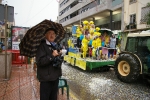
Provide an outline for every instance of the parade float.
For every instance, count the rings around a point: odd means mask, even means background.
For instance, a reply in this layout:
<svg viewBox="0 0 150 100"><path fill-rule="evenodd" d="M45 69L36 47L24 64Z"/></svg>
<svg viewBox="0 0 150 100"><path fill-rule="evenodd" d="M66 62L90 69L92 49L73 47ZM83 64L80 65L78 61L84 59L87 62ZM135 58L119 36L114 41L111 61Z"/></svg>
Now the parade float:
<svg viewBox="0 0 150 100"><path fill-rule="evenodd" d="M118 52L116 44L116 37L111 30L107 29L100 29L100 27L95 27L94 23L93 21L87 22L89 21L83 21L83 25L73 26L72 31L73 29L72 37L69 38L68 43L68 55L65 55L64 58L65 61L73 66L79 67L80 68L84 70L94 70L96 69L105 71L103 70L109 70L110 66L112 66L116 63L115 62Z"/></svg>

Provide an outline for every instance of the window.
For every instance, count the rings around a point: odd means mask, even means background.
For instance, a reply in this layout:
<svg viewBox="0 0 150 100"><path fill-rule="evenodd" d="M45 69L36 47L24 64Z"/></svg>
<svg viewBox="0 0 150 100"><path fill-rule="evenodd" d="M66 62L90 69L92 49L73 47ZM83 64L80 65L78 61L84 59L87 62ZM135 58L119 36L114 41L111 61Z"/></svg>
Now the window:
<svg viewBox="0 0 150 100"><path fill-rule="evenodd" d="M131 16L130 14L130 24L136 23L136 14L132 14Z"/></svg>
<svg viewBox="0 0 150 100"><path fill-rule="evenodd" d="M143 7L141 10L141 21L140 19L141 22L139 23L145 24L147 21L149 17L148 16L149 10L150 12L150 7Z"/></svg>
<svg viewBox="0 0 150 100"><path fill-rule="evenodd" d="M138 0L130 0L130 4L133 3L134 3Z"/></svg>
<svg viewBox="0 0 150 100"><path fill-rule="evenodd" d="M130 37L129 39L128 37L127 43L126 50L130 52L134 52L138 50L137 49L138 38Z"/></svg>
<svg viewBox="0 0 150 100"><path fill-rule="evenodd" d="M1 36L4 36L4 29L2 29Z"/></svg>
<svg viewBox="0 0 150 100"><path fill-rule="evenodd" d="M146 37L139 37L138 41L138 45L137 48L138 46L137 52L138 53L136 53L143 63L144 66L150 67L150 54L149 56L150 52L150 37L148 36L144 36Z"/></svg>

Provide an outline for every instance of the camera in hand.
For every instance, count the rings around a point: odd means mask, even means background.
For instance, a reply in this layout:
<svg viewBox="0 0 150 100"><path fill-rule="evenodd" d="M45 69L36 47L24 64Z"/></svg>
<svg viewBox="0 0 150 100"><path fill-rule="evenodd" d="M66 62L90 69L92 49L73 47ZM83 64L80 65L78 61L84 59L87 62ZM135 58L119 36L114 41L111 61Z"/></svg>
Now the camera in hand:
<svg viewBox="0 0 150 100"><path fill-rule="evenodd" d="M63 57L61 55L57 55L59 56L54 57L53 62L53 67L61 67L61 65L63 61ZM53 50L57 50L59 54L60 52L61 49L62 51L62 46L59 44L54 44L56 45L52 44L52 46Z"/></svg>
<svg viewBox="0 0 150 100"><path fill-rule="evenodd" d="M61 67L61 65L63 61L63 57L59 56L56 56L53 60L53 67Z"/></svg>

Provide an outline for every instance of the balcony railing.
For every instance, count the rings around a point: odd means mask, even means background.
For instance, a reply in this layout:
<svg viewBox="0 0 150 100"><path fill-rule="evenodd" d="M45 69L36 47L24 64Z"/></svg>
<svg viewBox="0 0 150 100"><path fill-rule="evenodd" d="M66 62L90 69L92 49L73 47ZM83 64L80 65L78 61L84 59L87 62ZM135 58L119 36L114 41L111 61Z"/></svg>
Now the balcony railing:
<svg viewBox="0 0 150 100"><path fill-rule="evenodd" d="M126 30L135 29L137 29L137 25L134 23L130 23L130 24L126 26Z"/></svg>

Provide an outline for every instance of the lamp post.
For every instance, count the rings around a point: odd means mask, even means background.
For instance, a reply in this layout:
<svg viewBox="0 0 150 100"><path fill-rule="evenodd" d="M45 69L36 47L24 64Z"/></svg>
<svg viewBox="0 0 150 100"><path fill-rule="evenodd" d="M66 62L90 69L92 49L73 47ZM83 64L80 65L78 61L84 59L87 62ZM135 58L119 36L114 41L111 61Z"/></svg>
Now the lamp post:
<svg viewBox="0 0 150 100"><path fill-rule="evenodd" d="M16 21L14 16L14 27L16 22ZM14 13L16 15L19 13Z"/></svg>
<svg viewBox="0 0 150 100"><path fill-rule="evenodd" d="M7 14L8 8L6 7L8 7L6 3L5 5L5 80L7 80Z"/></svg>

